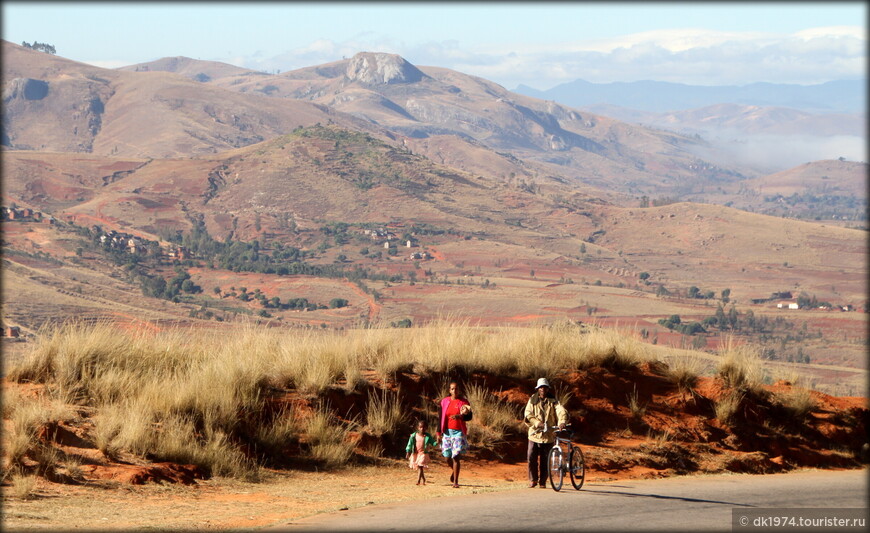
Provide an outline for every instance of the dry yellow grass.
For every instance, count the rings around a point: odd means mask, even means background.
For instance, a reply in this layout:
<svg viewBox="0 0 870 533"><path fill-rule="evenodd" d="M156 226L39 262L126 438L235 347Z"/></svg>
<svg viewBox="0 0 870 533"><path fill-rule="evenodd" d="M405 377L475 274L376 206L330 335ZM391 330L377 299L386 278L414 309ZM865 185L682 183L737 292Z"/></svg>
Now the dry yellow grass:
<svg viewBox="0 0 870 533"><path fill-rule="evenodd" d="M679 388L681 392L690 392L694 387L698 378L703 372L705 365L704 361L696 355L690 354L674 356L668 360L667 376Z"/></svg>
<svg viewBox="0 0 870 533"><path fill-rule="evenodd" d="M776 399L785 409L789 416L798 421L803 421L807 416L816 406L816 402L809 390L805 388L795 386L788 392L776 394Z"/></svg>
<svg viewBox="0 0 870 533"><path fill-rule="evenodd" d="M37 477L33 475L13 474L11 478L11 489L10 494L16 498L24 500L32 499L34 495L34 491L37 483Z"/></svg>
<svg viewBox="0 0 870 533"><path fill-rule="evenodd" d="M599 365L622 369L653 358L648 346L624 332L568 322L524 328L484 328L442 318L423 327L404 329L377 327L340 331L282 330L246 325L220 335L197 329L123 330L106 323L72 323L43 331L26 359L9 370L10 380L48 383L64 399L95 410L93 438L97 447L109 457L126 452L207 467L214 474L256 479L258 467L237 449L240 439L255 445L259 459L280 454L286 442L300 442L313 459L329 467L341 466L353 456L349 433L365 421L364 431L378 437L396 432L405 420L398 394L384 391L382 397L373 396L360 420L341 421L325 406L304 420L294 411L267 417L263 408L272 388L294 387L300 393L313 399L330 387L342 386L351 391L362 382L363 372L374 372L388 382L399 371L412 370L423 375L484 372L528 379L544 375L555 378L567 371ZM481 444L502 440L520 417L483 387L472 384L468 391L477 413L471 440ZM25 408L16 408L22 421L13 436L22 442L11 447L19 457L27 452L34 428L45 419L45 414L29 414Z"/></svg>
<svg viewBox="0 0 870 533"><path fill-rule="evenodd" d="M716 418L723 424L728 425L732 425L745 396L745 393L733 391L721 397L714 405L714 410Z"/></svg>
<svg viewBox="0 0 870 533"><path fill-rule="evenodd" d="M396 391L395 393L382 390L380 394L375 392L370 396L366 406L366 423L364 431L369 434L377 437L387 434L392 434L396 432L406 417L400 399L401 391Z"/></svg>
<svg viewBox="0 0 870 533"><path fill-rule="evenodd" d="M509 430L519 428L519 420L522 415L514 410L511 406L500 397L494 394L483 386L478 384L472 384L467 387L467 397L473 408L473 415L474 423L468 426L469 433L468 438L470 444L474 446L486 447L491 449L493 444L503 442Z"/></svg>
<svg viewBox="0 0 870 533"><path fill-rule="evenodd" d="M329 410L328 406L318 410L305 420L305 432L307 436L307 442L310 456L315 460L324 463L329 469L345 465L350 459L353 453L354 443L351 439L350 432L357 425L353 422L347 423L336 422Z"/></svg>
<svg viewBox="0 0 870 533"><path fill-rule="evenodd" d="M3 400L3 418L12 421L7 430L3 434L3 448L6 462L4 469L13 469L22 466L22 460L27 454L40 455L44 459L50 459L44 455L37 437L40 431L57 422L72 420L76 414L66 401L50 391L43 391L34 397L26 396L17 390L5 390ZM45 467L50 468L51 464Z"/></svg>
<svg viewBox="0 0 870 533"><path fill-rule="evenodd" d="M639 399L636 386L627 397L628 406L633 420L640 421L646 413L647 404Z"/></svg>

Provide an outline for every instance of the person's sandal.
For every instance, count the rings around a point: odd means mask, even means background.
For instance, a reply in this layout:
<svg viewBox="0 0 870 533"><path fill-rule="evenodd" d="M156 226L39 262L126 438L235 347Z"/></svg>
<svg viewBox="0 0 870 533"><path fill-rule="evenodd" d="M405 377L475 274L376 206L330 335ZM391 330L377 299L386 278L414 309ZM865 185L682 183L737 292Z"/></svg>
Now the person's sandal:
<svg viewBox="0 0 870 533"><path fill-rule="evenodd" d="M527 486L530 488L534 488L538 485L537 484L536 482L532 482Z"/></svg>

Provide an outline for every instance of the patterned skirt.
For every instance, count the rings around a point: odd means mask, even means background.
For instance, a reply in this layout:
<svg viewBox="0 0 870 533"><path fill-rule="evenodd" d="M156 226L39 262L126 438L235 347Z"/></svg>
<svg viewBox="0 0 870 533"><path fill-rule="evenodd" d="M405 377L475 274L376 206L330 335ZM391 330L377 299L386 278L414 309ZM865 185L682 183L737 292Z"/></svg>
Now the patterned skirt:
<svg viewBox="0 0 870 533"><path fill-rule="evenodd" d="M448 428L442 437L442 455L447 458L454 458L467 452L468 444L465 434L458 430Z"/></svg>

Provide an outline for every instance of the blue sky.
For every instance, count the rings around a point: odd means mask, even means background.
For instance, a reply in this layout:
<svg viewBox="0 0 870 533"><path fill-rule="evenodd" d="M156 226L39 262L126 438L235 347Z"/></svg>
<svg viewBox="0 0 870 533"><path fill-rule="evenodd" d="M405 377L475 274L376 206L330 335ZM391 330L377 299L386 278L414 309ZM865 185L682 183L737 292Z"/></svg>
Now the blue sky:
<svg viewBox="0 0 870 533"><path fill-rule="evenodd" d="M577 78L595 82L656 80L696 84L745 84L759 81L808 84L866 77L866 34L867 8L864 2L727 3L715 2L642 3L638 2L528 2L440 3L402 2L310 3L306 2L230 3L116 2L76 3L3 1L3 39L17 43L39 41L55 45L60 56L105 67L116 67L178 55L269 71L283 71L341 59L362 50L397 53L417 65L446 67L493 80L511 89L522 83L542 90Z"/></svg>

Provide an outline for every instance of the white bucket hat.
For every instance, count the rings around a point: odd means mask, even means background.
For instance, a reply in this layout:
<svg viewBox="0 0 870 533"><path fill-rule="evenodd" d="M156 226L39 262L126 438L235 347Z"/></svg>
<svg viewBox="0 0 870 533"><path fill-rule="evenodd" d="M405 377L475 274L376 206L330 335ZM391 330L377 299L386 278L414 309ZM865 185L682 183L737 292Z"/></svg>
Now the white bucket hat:
<svg viewBox="0 0 870 533"><path fill-rule="evenodd" d="M550 384L546 378L540 378L537 382L535 389L536 390L543 386L550 388Z"/></svg>

